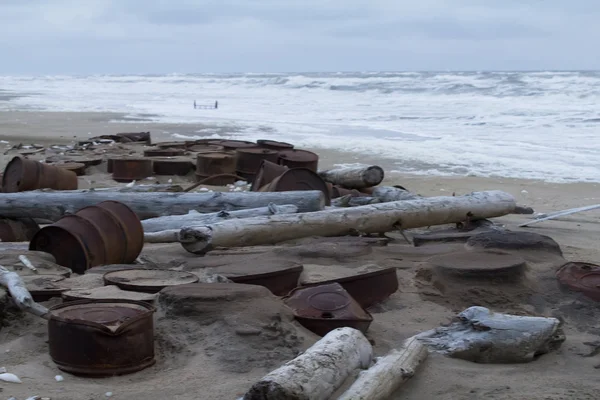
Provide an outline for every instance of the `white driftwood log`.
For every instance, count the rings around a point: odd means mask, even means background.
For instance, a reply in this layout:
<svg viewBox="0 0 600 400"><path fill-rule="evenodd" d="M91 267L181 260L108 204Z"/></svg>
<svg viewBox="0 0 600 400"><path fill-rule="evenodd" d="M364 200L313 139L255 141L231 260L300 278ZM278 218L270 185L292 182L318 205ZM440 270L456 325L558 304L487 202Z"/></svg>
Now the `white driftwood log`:
<svg viewBox="0 0 600 400"><path fill-rule="evenodd" d="M292 204L297 206L300 212L307 212L321 210L325 207L325 198L323 192L319 191L259 192L170 193L142 193L130 192L90 191L76 193L34 191L15 193L0 193L0 215L7 217L25 217L49 219L55 221L66 214L73 213L84 207L94 205L106 200L112 200L124 203L128 206L142 219L162 216L187 214L191 210L207 213L225 210L237 210L262 207L266 207L271 203L278 205Z"/></svg>
<svg viewBox="0 0 600 400"><path fill-rule="evenodd" d="M152 218L141 221L145 233L163 231L177 229L177 231L186 226L197 226L209 224L233 218L246 218L260 216L297 213L299 208L294 205L279 205L271 204L266 207L254 208L245 210L229 211L222 211L214 213L200 213L194 210L184 215L176 215Z"/></svg>
<svg viewBox="0 0 600 400"><path fill-rule="evenodd" d="M421 363L427 358L428 352L427 347L420 343L414 336L405 341L401 349L397 350L392 350L388 355L376 359L376 363L366 371L362 371L356 381L337 400L383 400L387 399L404 383L413 376Z"/></svg>
<svg viewBox="0 0 600 400"><path fill-rule="evenodd" d="M292 400L327 400L342 384L351 373L360 368L366 368L370 365L372 357L372 347L362 333L355 329L346 327L336 329L330 332L317 342L304 353L263 377L260 381L253 385L243 398L245 400L277 400L281 399Z"/></svg>
<svg viewBox="0 0 600 400"><path fill-rule="evenodd" d="M479 363L520 363L533 361L537 356L548 352L559 347L565 339L564 335L560 329L560 321L555 318L520 316L499 313L495 313L484 307L472 306L460 313L452 324L425 332L415 336L419 340L433 350L449 356Z"/></svg>
<svg viewBox="0 0 600 400"><path fill-rule="evenodd" d="M363 166L345 167L340 167L317 172L324 180L333 184L342 186L349 189L361 189L375 186L382 182L384 178L384 170L378 166L361 165Z"/></svg>
<svg viewBox="0 0 600 400"><path fill-rule="evenodd" d="M500 191L485 191L457 197L435 197L362 206L350 208L332 209L316 212L230 220L201 227L191 227L182 229L180 238L184 249L196 254L203 254L216 247L235 247L271 244L289 240L312 236L342 236L353 232L368 233L377 233L388 232L399 228L405 229L461 222L468 218L481 219L496 217L510 213L516 205L515 200L510 194Z"/></svg>
<svg viewBox="0 0 600 400"><path fill-rule="evenodd" d="M27 290L23 281L17 273L8 270L2 266L0 266L0 285L1 285L7 288L14 302L20 309L41 317L47 317L49 310L45 307L35 302L28 290Z"/></svg>
<svg viewBox="0 0 600 400"><path fill-rule="evenodd" d="M383 202L388 202L408 200L415 200L421 197L406 190L394 187L388 186L377 186L370 195L376 198Z"/></svg>

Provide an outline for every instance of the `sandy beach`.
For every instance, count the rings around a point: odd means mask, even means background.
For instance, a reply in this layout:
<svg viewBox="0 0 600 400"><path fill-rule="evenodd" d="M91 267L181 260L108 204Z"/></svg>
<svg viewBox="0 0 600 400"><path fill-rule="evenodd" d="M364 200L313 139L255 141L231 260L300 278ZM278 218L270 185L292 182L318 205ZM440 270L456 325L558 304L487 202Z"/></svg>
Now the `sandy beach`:
<svg viewBox="0 0 600 400"><path fill-rule="evenodd" d="M383 355L412 335L447 323L456 313L471 305L485 305L494 311L557 317L563 321L566 340L559 349L527 364L483 365L432 354L415 376L394 395L393 400L480 400L538 400L597 399L600 388L598 377L600 365L600 305L577 294L559 290L554 273L566 260L600 263L600 209L540 223L529 228L517 228L518 224L530 219L531 215L510 215L493 220L512 230L523 230L549 236L559 244L563 253L562 257L523 251L521 255L528 261L527 288L523 293L505 291L502 287L460 292L438 290L419 275L431 255L448 253L462 248L462 244L424 246L418 251L405 243L399 235L388 245L340 261L321 255L311 260L290 251L285 259L311 265L312 271L330 268L348 272L368 264L396 267L401 288L384 303L370 310L374 319L367 336L374 342L377 355ZM187 319L178 322L159 311L156 316L157 336L157 364L139 373L106 379L87 379L60 372L48 356L46 322L31 316L13 317L0 330L0 366L21 377L23 384L1 384L0 397L21 400L36 394L56 400L107 399L106 392L112 392L112 399L160 399L203 400L238 399L257 380L315 342L318 337L300 326L275 300L263 301L257 309L239 307L213 325L206 325ZM215 127L199 124L164 124L141 120L122 122L124 115L115 113L0 112L0 170L14 154L5 151L17 144L67 144L99 135L123 132L150 131L154 142L170 141L175 133L202 136L204 130L213 134ZM502 190L513 195L519 205L531 207L537 212L544 213L600 203L600 183L549 183L541 181L503 178L425 176L391 173L386 175L385 184L399 184L422 196L462 195L473 191ZM158 262L183 260L191 272L216 265L218 256L206 256L206 260L194 259L178 245L145 246L144 255ZM394 168L394 160L313 148L320 156L320 168L327 168L340 163L371 163L381 165L387 172ZM257 326L263 330L276 315L280 317L270 343L233 334L241 325ZM255 255L224 254L224 260L234 263L259 262L282 258L282 254L266 251ZM92 176L79 176L80 188L114 185L105 170L97 169ZM174 183L188 184L189 178L174 178ZM237 132L224 130L219 134L237 137ZM64 381L56 382L55 375L64 375ZM162 177L156 181L165 183L172 177Z"/></svg>

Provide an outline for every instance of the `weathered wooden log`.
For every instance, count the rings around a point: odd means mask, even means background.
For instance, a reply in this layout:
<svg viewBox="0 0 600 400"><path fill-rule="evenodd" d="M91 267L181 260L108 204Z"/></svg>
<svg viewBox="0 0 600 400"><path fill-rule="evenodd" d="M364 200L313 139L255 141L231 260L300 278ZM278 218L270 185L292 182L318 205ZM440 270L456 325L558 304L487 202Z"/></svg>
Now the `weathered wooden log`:
<svg viewBox="0 0 600 400"><path fill-rule="evenodd" d="M47 308L35 302L26 287L23 281L17 273L8 270L2 266L0 266L0 285L6 287L11 295L13 301L17 306L20 309L41 317L47 318L49 311Z"/></svg>
<svg viewBox="0 0 600 400"><path fill-rule="evenodd" d="M126 204L142 219L162 216L187 214L191 209L202 213L247 209L267 206L271 203L278 205L285 205L292 204L297 206L300 212L307 212L321 210L325 207L325 198L323 192L319 191L261 192L225 192L203 193L139 193L104 191L89 191L84 193L40 192L0 193L0 215L7 217L21 217L42 218L54 221L67 214L74 213L84 207L94 205L107 200L113 200Z"/></svg>
<svg viewBox="0 0 600 400"><path fill-rule="evenodd" d="M394 187L388 186L378 186L372 191L371 196L377 198L383 202L388 202L408 200L415 200L421 197L406 190Z"/></svg>
<svg viewBox="0 0 600 400"><path fill-rule="evenodd" d="M343 167L334 168L329 170L319 171L318 173L324 180L333 184L342 186L349 189L362 189L378 185L384 180L384 171L381 167L373 165L361 165L363 166Z"/></svg>
<svg viewBox="0 0 600 400"><path fill-rule="evenodd" d="M0 242L0 252L11 250L28 250L29 248L29 242Z"/></svg>
<svg viewBox="0 0 600 400"><path fill-rule="evenodd" d="M272 244L287 240L311 236L341 236L352 233L381 233L399 229L405 229L461 222L468 218L479 219L497 217L510 213L516 205L515 200L510 194L500 191L486 191L455 197L435 197L362 206L350 208L332 209L316 212L230 220L201 227L191 227L182 229L180 238L184 249L196 254L203 254L216 247L235 247Z"/></svg>
<svg viewBox="0 0 600 400"><path fill-rule="evenodd" d="M330 332L302 354L284 365L268 374L250 388L248 392L244 395L243 400L277 400L281 399L292 400L327 400L352 372L360 368L366 368L370 365L372 356L372 347L362 333L355 329L346 327L336 329Z"/></svg>
<svg viewBox="0 0 600 400"><path fill-rule="evenodd" d="M376 359L376 363L369 369L361 372L356 380L337 400L386 400L403 384L414 375L420 364L427 358L428 352L427 347L418 341L414 336L405 341L401 349L397 350L393 350L386 356Z"/></svg>
<svg viewBox="0 0 600 400"><path fill-rule="evenodd" d="M142 221L142 225L145 233L172 230L176 229L177 231L186 226L197 226L209 224L233 218L247 218L257 216L298 213L298 207L295 205L278 205L270 204L269 206L244 210L230 211L222 211L214 213L200 213L194 210L190 211L188 214L182 215L167 216L147 219Z"/></svg>
<svg viewBox="0 0 600 400"><path fill-rule="evenodd" d="M105 191L114 192L182 192L184 191L183 187L179 185L165 184L153 184L149 185L141 185L123 186L119 186L104 188L95 188L74 190L64 191L60 191L63 193L76 193L99 192L107 192ZM49 189L39 189L41 190L31 191L33 192L56 193L57 191Z"/></svg>

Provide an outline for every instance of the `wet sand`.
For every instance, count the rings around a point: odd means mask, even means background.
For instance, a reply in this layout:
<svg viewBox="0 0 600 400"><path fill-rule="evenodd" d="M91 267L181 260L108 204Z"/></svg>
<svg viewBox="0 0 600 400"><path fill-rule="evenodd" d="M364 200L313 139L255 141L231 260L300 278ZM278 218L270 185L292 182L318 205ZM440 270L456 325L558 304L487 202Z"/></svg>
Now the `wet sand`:
<svg viewBox="0 0 600 400"><path fill-rule="evenodd" d="M392 399L495 400L539 400L596 399L600 390L598 375L600 357L588 343L598 343L600 339L600 308L597 304L557 290L554 272L562 260L538 259L531 255L532 273L530 277L538 290L522 303L510 293L481 293L480 303L493 305L494 312L527 312L538 315L557 316L565 321L566 341L558 351L547 354L528 364L506 365L481 365L432 354L417 373ZM0 330L0 365L25 379L22 385L3 384L2 398L13 396L19 399L38 394L56 399L104 399L106 392L114 392L114 399L234 399L271 368L252 363L245 370L223 369L207 350L225 351L225 343L213 344L219 332L193 331L175 324L160 330L159 360L156 366L136 374L104 379L77 378L59 371L48 357L44 323L28 317ZM368 334L374 341L377 355L381 355L416 333L444 324L464 305L460 299L433 293L431 288L423 289L414 272L420 268L423 257L412 257L411 250L398 241L398 253L393 260L382 250L342 263L331 260L299 260L311 264L321 264L322 268L339 264L348 269L370 263L397 266L401 288L386 303L372 311L374 320ZM104 113L40 113L0 112L0 139L11 143L0 145L0 149L19 143L66 143L96 135L130 131L151 131L154 141L172 140L171 133L196 134L212 127L195 124L155 124L143 121L110 123L123 115ZM422 176L403 174L387 174L386 184L399 184L423 196L458 195L474 191L497 189L513 194L520 205L532 207L537 212L548 212L600 203L600 184L579 183L559 184L528 180L496 178ZM527 215L510 215L494 220L511 229L540 233L554 238L560 245L566 260L600 263L600 209L540 223L529 228L517 228L516 225L532 217ZM321 155L321 167L350 162L379 163L375 157L313 149ZM170 260L189 255L153 249L148 245L148 255ZM307 348L316 338L295 325L297 336L303 339L298 348ZM231 359L249 360L248 349L242 347ZM106 183L111 179L99 170L94 178ZM278 366L287 353L272 355ZM164 344L167 337L180 345L172 348ZM380 163L387 171L393 167L387 160ZM64 382L56 382L53 377L58 374L65 376ZM2 155L0 167L4 167L8 157Z"/></svg>

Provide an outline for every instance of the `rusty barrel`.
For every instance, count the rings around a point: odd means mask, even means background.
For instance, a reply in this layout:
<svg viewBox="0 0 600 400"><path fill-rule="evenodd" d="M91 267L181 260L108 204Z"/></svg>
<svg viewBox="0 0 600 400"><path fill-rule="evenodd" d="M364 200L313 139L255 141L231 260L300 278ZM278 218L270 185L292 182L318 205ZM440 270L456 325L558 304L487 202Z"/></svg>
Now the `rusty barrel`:
<svg viewBox="0 0 600 400"><path fill-rule="evenodd" d="M48 324L48 341L50 357L59 369L76 375L93 376L111 376L132 373L148 367L155 363L154 344L154 326L153 315L156 309L144 302L129 300L80 300L61 304L50 308Z"/></svg>
<svg viewBox="0 0 600 400"><path fill-rule="evenodd" d="M13 219L5 218L0 218L0 242L23 242L31 240L31 239L40 228L38 224L32 218L17 218Z"/></svg>
<svg viewBox="0 0 600 400"><path fill-rule="evenodd" d="M260 192L296 191L313 190L319 190L323 192L325 196L326 205L331 205L329 188L326 183L318 174L307 168L293 168L286 171L268 184L259 189Z"/></svg>
<svg viewBox="0 0 600 400"><path fill-rule="evenodd" d="M150 149L144 151L144 157L170 157L181 156L185 154L185 149L179 148L160 148L156 149Z"/></svg>
<svg viewBox="0 0 600 400"><path fill-rule="evenodd" d="M319 158L317 154L305 150L291 149L289 150L283 150L279 152L278 163L286 166L290 168L307 168L317 173L318 167L318 162Z"/></svg>
<svg viewBox="0 0 600 400"><path fill-rule="evenodd" d="M192 144L187 147L188 151L197 153L214 152L222 152L226 150L223 146L207 144Z"/></svg>
<svg viewBox="0 0 600 400"><path fill-rule="evenodd" d="M277 141L269 140L257 140L257 143L260 147L273 150L279 151L293 149L294 145L289 143Z"/></svg>
<svg viewBox="0 0 600 400"><path fill-rule="evenodd" d="M251 186L251 191L259 191L260 188L268 184L289 169L288 167L271 162L267 160L263 160L257 171L255 178Z"/></svg>
<svg viewBox="0 0 600 400"><path fill-rule="evenodd" d="M156 143L155 146L160 148L161 149L184 149L187 147L185 141L177 141L175 142L164 142Z"/></svg>
<svg viewBox="0 0 600 400"><path fill-rule="evenodd" d="M175 157L171 158L167 157L158 157L152 159L153 163L153 170L156 175L179 175L181 176L186 175L190 172L193 167L193 165L189 158L181 157Z"/></svg>
<svg viewBox="0 0 600 400"><path fill-rule="evenodd" d="M136 214L128 207L121 203L113 201L106 201L93 206L83 208L72 215L66 215L56 222L41 229L31 239L29 249L50 253L55 257L57 263L81 274L91 267L108 264L126 264L133 263L143 248L143 228Z"/></svg>
<svg viewBox="0 0 600 400"><path fill-rule="evenodd" d="M112 159L112 176L114 181L121 182L130 182L134 180L139 180L144 179L153 175L153 165L151 159L137 158L126 158L116 159Z"/></svg>
<svg viewBox="0 0 600 400"><path fill-rule="evenodd" d="M278 151L261 148L242 148L237 150L236 151L236 171L237 175L246 178L249 182L253 182L256 175L264 159L265 160L276 163L278 158Z"/></svg>
<svg viewBox="0 0 600 400"><path fill-rule="evenodd" d="M208 153L200 153L197 155L196 168L196 178L198 182L212 176L226 174L235 174L236 158L234 153L230 152L212 152ZM212 180L207 184L216 185L223 185L230 184L235 182L235 178L226 176L222 177L216 178Z"/></svg>
<svg viewBox="0 0 600 400"><path fill-rule="evenodd" d="M57 167L65 169L73 172L78 176L80 176L85 175L86 165L83 163L69 162L65 162L67 163L61 163L53 164Z"/></svg>
<svg viewBox="0 0 600 400"><path fill-rule="evenodd" d="M33 160L29 160L19 156L15 156L7 165L4 171L2 181L3 192L10 193L47 188L57 190L75 190L78 186L77 176L74 172L51 165L41 163Z"/></svg>

